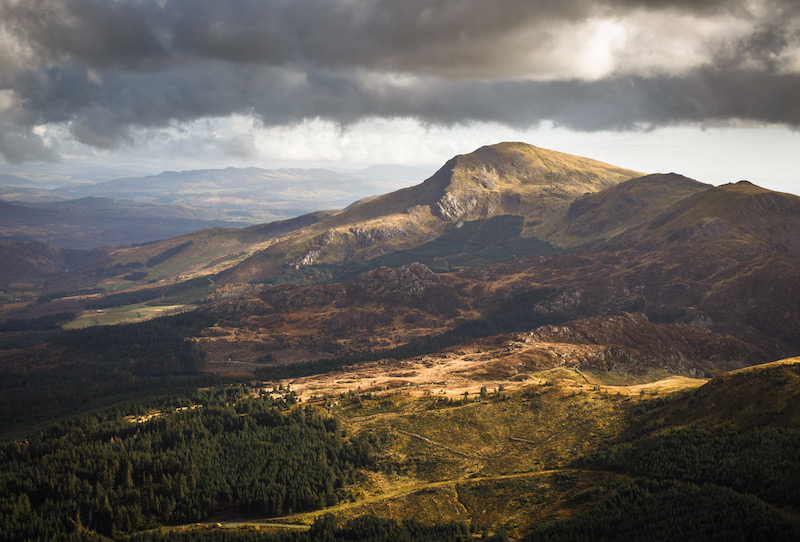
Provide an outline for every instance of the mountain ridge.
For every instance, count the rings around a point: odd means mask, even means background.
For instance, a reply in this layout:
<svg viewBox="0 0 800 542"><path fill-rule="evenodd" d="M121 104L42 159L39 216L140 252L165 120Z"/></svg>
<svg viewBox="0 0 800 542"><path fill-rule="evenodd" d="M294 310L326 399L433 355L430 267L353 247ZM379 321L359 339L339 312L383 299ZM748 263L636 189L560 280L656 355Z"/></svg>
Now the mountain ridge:
<svg viewBox="0 0 800 542"><path fill-rule="evenodd" d="M522 235L534 236L537 225L551 219L551 215L566 207L572 199L589 191L596 191L641 174L600 162L542 149L522 143L503 143L481 148L472 153L454 157L428 179L418 185L357 202L328 219L313 226L305 236L274 245L228 272L221 280L246 281L269 279L272 272L262 273L258 271L265 260L283 260L285 264L301 267L316 263L346 263L350 261L368 260L395 250L407 249L435 239L447 230L468 220L484 219L503 214L537 214L536 222L523 227Z"/></svg>

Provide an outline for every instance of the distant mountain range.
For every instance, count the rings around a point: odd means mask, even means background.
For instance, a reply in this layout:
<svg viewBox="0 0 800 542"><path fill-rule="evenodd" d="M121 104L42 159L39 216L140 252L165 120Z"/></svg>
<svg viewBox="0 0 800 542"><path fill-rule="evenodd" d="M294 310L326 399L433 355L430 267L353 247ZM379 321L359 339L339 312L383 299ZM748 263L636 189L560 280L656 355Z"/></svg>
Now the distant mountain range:
<svg viewBox="0 0 800 542"><path fill-rule="evenodd" d="M229 212L200 207L152 205L139 203L135 201L91 196L50 203L9 203L0 201L0 241L42 242L64 249L91 249L101 246L145 243L211 227L244 227L249 223L241 220L241 213L236 213L231 216Z"/></svg>
<svg viewBox="0 0 800 542"><path fill-rule="evenodd" d="M270 209L276 217L285 217L326 208L341 208L364 196L383 192L396 186L385 179L378 180L357 174L344 174L325 169L304 169L294 168L270 170L252 167L248 168L229 168L218 170L170 171L147 177L125 178L94 184L86 184L58 189L58 193L66 196L75 197L95 196L132 199L140 202L161 205L175 205L202 206L223 209L259 210ZM399 183L405 183L406 179L401 178Z"/></svg>
<svg viewBox="0 0 800 542"><path fill-rule="evenodd" d="M358 199L415 182L424 177L424 169L399 166L373 166L361 171L340 173L324 169L287 169L269 170L257 168L164 172L154 176L119 179L105 182L72 184L56 189L42 190L34 180L11 175L0 176L0 198L6 202L0 217L0 239L11 241L33 241L49 243L61 248L91 249L99 246L135 244L163 239L206 228L220 226L237 227L289 218L323 209L340 209Z"/></svg>

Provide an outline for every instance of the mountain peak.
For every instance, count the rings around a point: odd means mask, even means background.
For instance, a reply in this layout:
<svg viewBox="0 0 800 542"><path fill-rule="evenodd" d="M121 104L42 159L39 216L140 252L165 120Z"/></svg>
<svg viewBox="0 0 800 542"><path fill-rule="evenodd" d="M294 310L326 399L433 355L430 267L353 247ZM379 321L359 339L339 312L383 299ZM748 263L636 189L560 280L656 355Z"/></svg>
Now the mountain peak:
<svg viewBox="0 0 800 542"><path fill-rule="evenodd" d="M421 184L377 197L352 206L336 218L340 222L406 214L413 210L428 209L423 213L429 218L450 223L485 218L502 214L526 215L533 209L545 212L563 206L580 195L601 190L642 174L636 171L620 168L594 160L540 148L521 142L505 142L479 148L471 153L456 156L445 163L436 173Z"/></svg>
<svg viewBox="0 0 800 542"><path fill-rule="evenodd" d="M456 156L425 183L438 189L436 200L430 203L433 213L440 218L449 221L459 221L485 218L498 214L520 214L532 207L543 209L558 207L580 195L599 191L642 174L590 159L544 149L520 142L506 142L482 147L469 154Z"/></svg>

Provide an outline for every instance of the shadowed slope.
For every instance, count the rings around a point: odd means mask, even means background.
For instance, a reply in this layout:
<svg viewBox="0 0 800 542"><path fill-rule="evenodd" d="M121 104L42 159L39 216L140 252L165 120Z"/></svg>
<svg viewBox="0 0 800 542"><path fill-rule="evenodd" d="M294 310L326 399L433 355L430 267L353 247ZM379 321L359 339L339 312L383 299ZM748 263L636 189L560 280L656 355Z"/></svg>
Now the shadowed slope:
<svg viewBox="0 0 800 542"><path fill-rule="evenodd" d="M564 246L577 246L604 239L609 239L649 219L675 203L713 187L674 173L667 174L654 174L629 180L608 189L595 193L585 195L572 202L566 214L549 228L547 237L551 242Z"/></svg>

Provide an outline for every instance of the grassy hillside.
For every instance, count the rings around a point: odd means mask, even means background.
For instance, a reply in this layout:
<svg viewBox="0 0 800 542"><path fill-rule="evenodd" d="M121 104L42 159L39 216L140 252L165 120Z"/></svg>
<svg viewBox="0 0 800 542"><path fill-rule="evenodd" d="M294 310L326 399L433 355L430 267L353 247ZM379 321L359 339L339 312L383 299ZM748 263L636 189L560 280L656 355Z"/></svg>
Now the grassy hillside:
<svg viewBox="0 0 800 542"><path fill-rule="evenodd" d="M353 277L359 272L384 265L397 266L423 259L438 271L453 270L530 255L551 255L562 249L537 236L546 225L566 214L569 204L578 197L612 187L638 173L599 162L518 143L502 143L453 158L432 177L420 185L357 202L340 213L315 213L294 219L236 230L217 228L192 233L141 246L108 248L95 251L80 270L51 277L39 286L25 290L25 300L42 293L53 298L71 298L78 307L89 289L96 297L121 291L150 290L205 276L221 297L247 290L252 282L333 281ZM37 317L48 313L43 305L17 315L21 318ZM193 299L185 295L181 303L197 302L209 294L201 287ZM160 297L143 293L131 300L130 305ZM52 313L76 309L73 305L53 307Z"/></svg>
<svg viewBox="0 0 800 542"><path fill-rule="evenodd" d="M365 430L390 427L397 435L389 447L398 459L389 474L379 478L379 492L365 495L364 503L331 508L341 522L365 512L400 519L412 516L430 521L453 518L518 535L530 531L526 540L625 539L727 539L770 532L776 539L789 540L799 532L800 503L795 490L800 476L796 465L799 366L794 359L776 366L756 367L722 376L698 388L696 384L660 387L659 381L644 385L605 385L594 375L563 372L531 373L529 383L507 390L458 399L414 394L414 390L377 392L369 390L340 399L333 411L340 411L350 425ZM292 517L291 521L311 521L318 513ZM676 416L675 412L694 417L694 421ZM764 400L764 390L770 390L770 401ZM776 418L772 404L783 414ZM739 390L753 390L743 396Z"/></svg>
<svg viewBox="0 0 800 542"><path fill-rule="evenodd" d="M3 263L0 267L0 285L20 279L24 280L43 275L59 273L77 264L86 255L81 251L62 249L42 243L4 241L0 241L0 259Z"/></svg>
<svg viewBox="0 0 800 542"><path fill-rule="evenodd" d="M800 253L800 243L798 234L800 227L800 197L794 195L770 191L745 181L720 186L698 193L675 204L649 222L632 229L622 241L638 238L647 243L670 246L690 241L699 246L707 246L713 242L721 247L721 240L735 239L740 245L762 245L795 254Z"/></svg>
<svg viewBox="0 0 800 542"><path fill-rule="evenodd" d="M593 537L606 540L645 538L720 539L766 533L773 539L788 539L800 532L797 463L799 366L796 361L727 374L709 382L646 377L621 383L613 373L555 370L529 371L512 379L495 379L474 393L443 383L441 394L403 385L402 366L396 367L398 385L378 386L357 367L338 376L352 384L351 391L338 394L311 379L234 385L207 382L201 390L163 388L164 395L124 401L2 445L0 457L4 488L0 506L6 533L34 537L75 535L120 538L139 530L167 523L206 522L206 526L152 531L137 538L201 540L212 533L238 540L275 531L274 522L311 525L309 535L292 528L285 536L303 540L324 528L336 530L360 523L387 521L395 531L411 518L423 525L454 521L467 533L504 533L530 540ZM768 389L783 415L770 417L773 407L758 403L761 389ZM754 405L740 390L753 390ZM245 522L251 528L225 529ZM35 474L46 467L49 478Z"/></svg>

